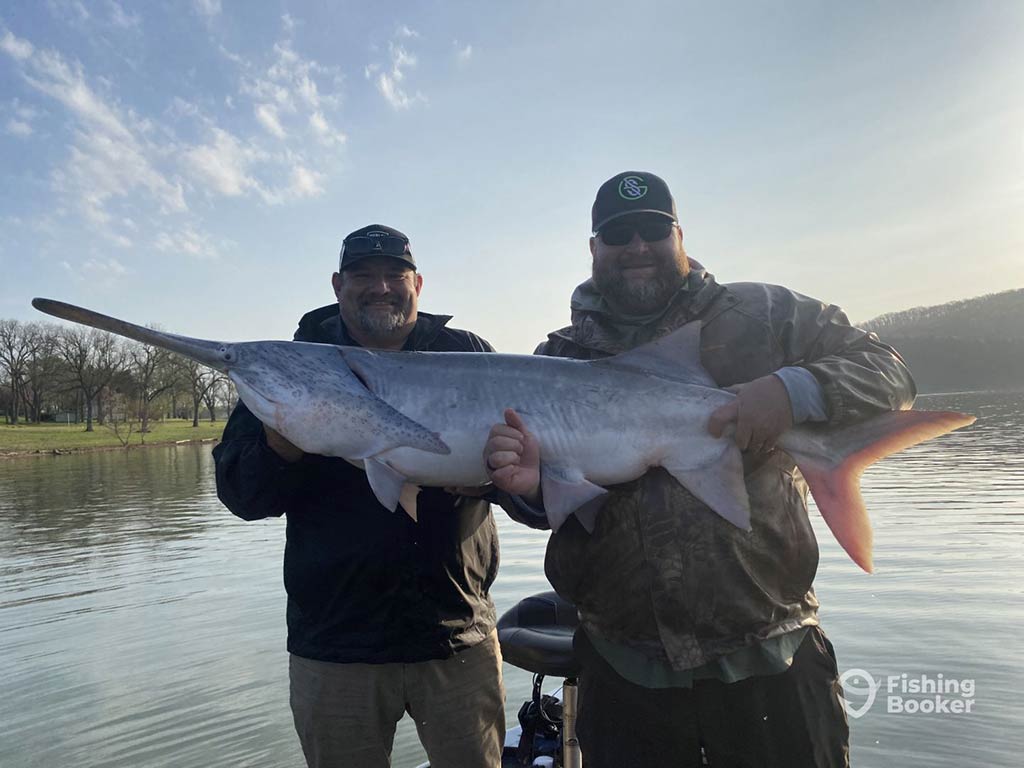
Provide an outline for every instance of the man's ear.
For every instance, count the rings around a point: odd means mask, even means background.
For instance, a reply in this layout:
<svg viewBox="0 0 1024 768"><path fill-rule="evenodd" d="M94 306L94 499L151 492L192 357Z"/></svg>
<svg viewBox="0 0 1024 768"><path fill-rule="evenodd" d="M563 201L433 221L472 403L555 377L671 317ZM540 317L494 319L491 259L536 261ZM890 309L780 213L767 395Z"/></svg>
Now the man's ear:
<svg viewBox="0 0 1024 768"><path fill-rule="evenodd" d="M332 278L331 280L333 289L336 297L340 299L340 296L339 296L342 285L342 275L338 272L332 273Z"/></svg>
<svg viewBox="0 0 1024 768"><path fill-rule="evenodd" d="M415 275L415 287L416 295L419 296L422 289L423 281L423 275L417 272Z"/></svg>
<svg viewBox="0 0 1024 768"><path fill-rule="evenodd" d="M596 236L591 236L589 240L589 246L592 257L596 256L595 249L596 251Z"/></svg>

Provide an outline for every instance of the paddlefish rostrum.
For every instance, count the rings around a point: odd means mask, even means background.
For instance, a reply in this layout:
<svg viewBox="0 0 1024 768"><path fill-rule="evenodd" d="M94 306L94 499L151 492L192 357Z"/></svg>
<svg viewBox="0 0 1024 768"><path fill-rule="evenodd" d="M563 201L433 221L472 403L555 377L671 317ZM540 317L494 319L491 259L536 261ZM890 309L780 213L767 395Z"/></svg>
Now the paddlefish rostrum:
<svg viewBox="0 0 1024 768"><path fill-rule="evenodd" d="M378 501L393 512L400 505L415 519L415 494L420 486L471 487L489 482L482 451L492 425L502 421L505 408L515 408L540 444L543 505L554 531L573 513L592 532L606 487L635 479L654 467L662 467L720 516L742 529L750 530L750 505L744 481L742 456L730 432L716 439L707 432L710 414L736 396L716 385L699 361L700 325L693 322L651 343L606 359L586 361L540 356L477 353L393 352L293 341L222 342L197 339L157 331L54 300L36 298L32 305L45 313L170 350L230 376L242 400L259 419L306 452L341 457L364 468ZM973 416L952 412L906 410L885 413L848 426L798 425L785 432L776 444L795 460L822 515L841 546L862 569L872 571L872 532L858 482L865 467L894 452L973 423Z"/></svg>

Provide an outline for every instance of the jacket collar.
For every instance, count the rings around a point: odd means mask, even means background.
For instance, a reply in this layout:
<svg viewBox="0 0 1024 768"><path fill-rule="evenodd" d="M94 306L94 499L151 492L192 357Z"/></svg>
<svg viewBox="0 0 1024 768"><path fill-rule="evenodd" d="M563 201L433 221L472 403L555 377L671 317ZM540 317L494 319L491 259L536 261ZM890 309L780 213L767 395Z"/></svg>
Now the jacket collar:
<svg viewBox="0 0 1024 768"><path fill-rule="evenodd" d="M422 351L429 347L451 319L450 315L436 315L418 311L416 324L403 346L403 350ZM310 334L308 338L295 338L300 341L309 341L347 346L361 346L350 334L342 319L336 305L332 305L334 310L315 327L315 332Z"/></svg>
<svg viewBox="0 0 1024 768"><path fill-rule="evenodd" d="M582 347L609 354L616 354L657 338L703 315L714 301L724 290L701 265L694 263L685 285L674 297L664 311L638 324L634 318L617 318L600 296L590 279L576 288L571 305L571 326L550 335L563 339Z"/></svg>

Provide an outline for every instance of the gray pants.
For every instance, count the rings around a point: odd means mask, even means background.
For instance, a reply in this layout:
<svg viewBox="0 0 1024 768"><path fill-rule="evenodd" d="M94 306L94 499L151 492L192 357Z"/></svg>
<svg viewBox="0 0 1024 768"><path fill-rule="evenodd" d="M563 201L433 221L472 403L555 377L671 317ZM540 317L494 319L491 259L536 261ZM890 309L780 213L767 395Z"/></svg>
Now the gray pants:
<svg viewBox="0 0 1024 768"><path fill-rule="evenodd" d="M389 768L396 723L408 712L413 717L421 741L433 768L499 768L505 731L504 692L501 676L501 652L494 632L486 640L448 659L411 663L368 664L323 662L290 656L290 698L295 725L309 768Z"/></svg>

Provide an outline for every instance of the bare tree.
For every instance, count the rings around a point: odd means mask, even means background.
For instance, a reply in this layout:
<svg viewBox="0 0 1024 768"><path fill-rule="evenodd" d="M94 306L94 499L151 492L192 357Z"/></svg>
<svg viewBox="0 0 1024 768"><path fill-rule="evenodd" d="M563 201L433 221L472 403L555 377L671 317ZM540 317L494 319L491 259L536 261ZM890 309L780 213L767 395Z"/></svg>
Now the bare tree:
<svg viewBox="0 0 1024 768"><path fill-rule="evenodd" d="M218 372L211 372L213 375L213 380L203 399L209 414L209 419L211 423L216 422L216 407L218 403L223 401L223 393L229 380L225 375Z"/></svg>
<svg viewBox="0 0 1024 768"><path fill-rule="evenodd" d="M129 404L131 398L120 392L116 392L111 398L111 407L108 421L104 426L115 435L122 447L128 448L132 434L136 431L138 424L137 416L134 410Z"/></svg>
<svg viewBox="0 0 1024 768"><path fill-rule="evenodd" d="M184 383L185 388L192 400L193 427L198 427L199 421L199 410L209 392L217 383L220 374L207 368L194 360L182 358L177 364L177 368Z"/></svg>
<svg viewBox="0 0 1024 768"><path fill-rule="evenodd" d="M59 389L63 364L58 353L59 347L58 343L60 330L57 326L41 323L32 323L25 327L31 342L31 353L26 365L21 394L26 410L26 417L37 424L41 419L42 411Z"/></svg>
<svg viewBox="0 0 1024 768"><path fill-rule="evenodd" d="M59 344L60 353L67 366L68 384L81 392L84 401L86 414L86 432L93 432L93 405L101 392L124 367L124 357L121 346L113 335L95 329L67 328L62 331Z"/></svg>
<svg viewBox="0 0 1024 768"><path fill-rule="evenodd" d="M7 417L8 423L14 424L18 422L20 395L26 367L32 353L32 340L23 325L16 320L3 318L0 322L0 365L6 372L8 378L7 385L9 389L9 407Z"/></svg>
<svg viewBox="0 0 1024 768"><path fill-rule="evenodd" d="M137 387L140 406L141 425L140 427L143 443L149 430L150 409L154 400L174 386L174 374L170 361L170 352L161 348L143 344L132 344L128 352L131 369Z"/></svg>

